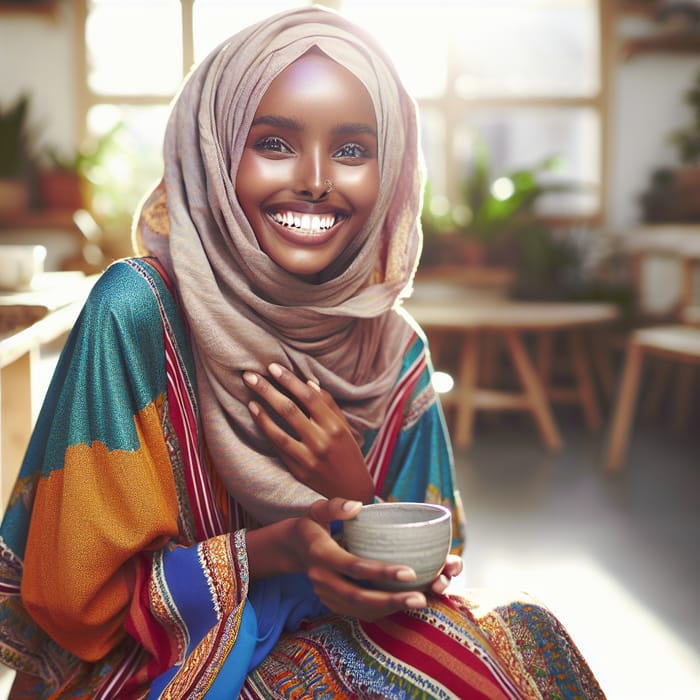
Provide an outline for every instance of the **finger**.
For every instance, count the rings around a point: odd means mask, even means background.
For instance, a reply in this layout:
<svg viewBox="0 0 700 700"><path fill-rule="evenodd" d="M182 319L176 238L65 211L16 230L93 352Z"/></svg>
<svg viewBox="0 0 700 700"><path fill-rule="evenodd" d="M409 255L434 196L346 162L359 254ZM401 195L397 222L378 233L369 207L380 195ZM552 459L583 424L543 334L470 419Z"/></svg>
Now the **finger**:
<svg viewBox="0 0 700 700"><path fill-rule="evenodd" d="M319 396L318 384L316 380L305 381L300 378L290 370L277 363L271 363L268 367L268 371L281 386L293 396L297 399L307 408L318 402Z"/></svg>
<svg viewBox="0 0 700 700"><path fill-rule="evenodd" d="M321 390L319 383L315 378L304 382L288 369L277 363L271 363L268 367L270 373L280 385L298 400L307 410L312 418L323 426L331 415L342 417L343 415L339 408L328 392Z"/></svg>
<svg viewBox="0 0 700 700"><path fill-rule="evenodd" d="M261 375L246 370L243 374L243 379L247 386L252 390L293 430L298 434L303 441L317 438L318 429L291 397L281 391ZM309 394L316 394L313 390L302 383Z"/></svg>
<svg viewBox="0 0 700 700"><path fill-rule="evenodd" d="M248 402L248 408L255 422L278 451L286 456L285 463L290 462L289 457L293 461L307 463L311 456L309 450L303 442L296 439L274 421L262 405L254 401Z"/></svg>
<svg viewBox="0 0 700 700"><path fill-rule="evenodd" d="M311 504L308 511L308 515L311 519L320 524L325 526L330 524L333 520L346 520L355 517L360 511L363 504L357 501L335 497L331 499L320 499Z"/></svg>
<svg viewBox="0 0 700 700"><path fill-rule="evenodd" d="M440 594L444 593L448 589L450 582L450 578L441 573L431 584L430 589L433 593Z"/></svg>
<svg viewBox="0 0 700 700"><path fill-rule="evenodd" d="M330 393L324 389L321 389L317 383L318 389L319 393L320 392L326 406L337 416L344 419L344 414ZM310 385L313 387L313 384Z"/></svg>
<svg viewBox="0 0 700 700"><path fill-rule="evenodd" d="M425 607L427 603L425 595L418 591L403 591L397 592L383 591L365 587L336 575L327 569L320 568L316 570L311 570L310 575L315 591L324 604L337 613L369 620L377 619L403 609L417 609Z"/></svg>
<svg viewBox="0 0 700 700"><path fill-rule="evenodd" d="M444 568L442 573L449 577L455 577L461 574L463 567L463 560L460 556L456 555L448 555L445 564Z"/></svg>
<svg viewBox="0 0 700 700"><path fill-rule="evenodd" d="M319 568L333 571L339 576L358 581L367 581L380 587L384 584L400 582L404 584L413 582L416 578L415 570L405 565L361 558L344 549L335 539L328 537L319 537L314 528L320 525L326 530L333 520L344 520L355 516L360 508L359 502L336 498L329 501L315 501L308 510L308 520L299 520L300 537L311 544L307 553L311 568Z"/></svg>

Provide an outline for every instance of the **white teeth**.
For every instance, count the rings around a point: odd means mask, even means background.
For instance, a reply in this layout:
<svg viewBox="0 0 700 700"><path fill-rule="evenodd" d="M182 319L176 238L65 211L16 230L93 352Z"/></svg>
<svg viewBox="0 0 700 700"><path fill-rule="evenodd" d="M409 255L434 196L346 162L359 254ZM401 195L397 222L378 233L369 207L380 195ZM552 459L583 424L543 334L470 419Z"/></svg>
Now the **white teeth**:
<svg viewBox="0 0 700 700"><path fill-rule="evenodd" d="M295 213L290 211L284 212L276 212L272 213L272 217L277 223L281 225L298 229L303 233L318 234L331 228L336 224L336 218L332 215L325 215L321 216Z"/></svg>

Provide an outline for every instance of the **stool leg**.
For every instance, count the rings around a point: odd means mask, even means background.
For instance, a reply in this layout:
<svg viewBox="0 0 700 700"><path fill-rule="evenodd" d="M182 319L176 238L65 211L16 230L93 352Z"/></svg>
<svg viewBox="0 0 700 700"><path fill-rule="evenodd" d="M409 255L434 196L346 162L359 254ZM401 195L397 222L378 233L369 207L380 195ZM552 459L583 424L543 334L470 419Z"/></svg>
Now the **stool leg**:
<svg viewBox="0 0 700 700"><path fill-rule="evenodd" d="M464 448L470 447L473 440L474 406L479 358L478 336L476 332L466 332L463 338L460 359L455 416L455 447Z"/></svg>
<svg viewBox="0 0 700 700"><path fill-rule="evenodd" d="M682 432L687 428L692 398L694 394L696 376L695 367L686 363L682 363L678 368L678 373L672 419L673 428L677 432Z"/></svg>
<svg viewBox="0 0 700 700"><path fill-rule="evenodd" d="M568 342L573 362L573 366L580 403L582 405L587 426L590 430L595 432L601 428L602 423L599 411L592 378L584 348L584 340L583 333L576 331L571 331L568 335Z"/></svg>
<svg viewBox="0 0 700 700"><path fill-rule="evenodd" d="M504 334L508 350L512 358L519 378L529 402L534 417L546 447L551 450L557 450L562 447L563 442L553 417L547 396L538 376L528 356L520 335L515 331L508 331Z"/></svg>
<svg viewBox="0 0 700 700"><path fill-rule="evenodd" d="M591 335L591 344L590 342L592 362L595 372L600 383L600 387L606 408L608 403L613 397L615 384L612 355L613 347L613 343L610 335L595 329Z"/></svg>
<svg viewBox="0 0 700 700"><path fill-rule="evenodd" d="M551 333L543 331L537 334L536 341L536 349L537 371L544 388L546 392L549 388L551 376L551 364L553 337Z"/></svg>
<svg viewBox="0 0 700 700"><path fill-rule="evenodd" d="M647 364L647 374L649 378L648 386L645 387L643 403L641 407L641 414L643 418L649 420L658 416L658 409L662 404L665 392L671 383L673 364L668 358L656 357L652 357Z"/></svg>
<svg viewBox="0 0 700 700"><path fill-rule="evenodd" d="M619 471L622 467L628 441L630 428L632 424L639 385L643 356L643 348L633 339L629 340L617 401L613 415L605 464L606 469L610 471Z"/></svg>

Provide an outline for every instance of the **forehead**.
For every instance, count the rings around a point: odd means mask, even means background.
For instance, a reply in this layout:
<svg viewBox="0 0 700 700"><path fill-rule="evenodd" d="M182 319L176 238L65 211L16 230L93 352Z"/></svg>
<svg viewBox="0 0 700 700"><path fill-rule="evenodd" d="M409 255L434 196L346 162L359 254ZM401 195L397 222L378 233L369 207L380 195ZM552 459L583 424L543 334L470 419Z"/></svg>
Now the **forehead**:
<svg viewBox="0 0 700 700"><path fill-rule="evenodd" d="M376 120L371 98L363 83L351 72L338 63L319 52L314 51L303 55L288 66L273 80L262 98L255 115L293 110L307 112L314 110L332 108L354 121L360 118L374 125Z"/></svg>

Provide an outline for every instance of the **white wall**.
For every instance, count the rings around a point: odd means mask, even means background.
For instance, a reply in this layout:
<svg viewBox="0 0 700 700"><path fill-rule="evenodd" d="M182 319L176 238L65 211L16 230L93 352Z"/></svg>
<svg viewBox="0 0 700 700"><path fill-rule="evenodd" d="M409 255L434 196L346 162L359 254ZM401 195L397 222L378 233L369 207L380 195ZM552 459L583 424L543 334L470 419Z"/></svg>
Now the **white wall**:
<svg viewBox="0 0 700 700"><path fill-rule="evenodd" d="M639 222L641 214L638 198L648 185L651 172L659 166L674 164L678 156L668 143L669 132L689 121L690 113L682 98L700 69L700 57L647 53L617 63L612 79L610 139L608 157L610 177L607 197L608 227L619 231ZM43 141L72 151L77 139L77 113L75 74L73 1L62 0L55 17L39 15L0 15L0 105L13 101L22 90L32 93L32 110L41 129ZM659 30L650 21L635 17L620 20L616 30L624 36Z"/></svg>
<svg viewBox="0 0 700 700"><path fill-rule="evenodd" d="M608 156L609 178L609 190L607 198L608 226L619 231L639 222L642 213L637 199L648 188L651 172L660 167L677 165L678 154L668 141L670 133L677 128L686 126L692 120L692 113L684 101L685 92L689 89L700 71L700 56L654 52L634 55L627 60L622 60L619 53L617 64L612 76L612 91L610 103L610 143ZM621 20L617 27L620 38L657 32L661 29L647 20L634 17Z"/></svg>
<svg viewBox="0 0 700 700"><path fill-rule="evenodd" d="M77 143L78 124L75 75L74 2L63 0L59 5L55 14L0 14L0 105L4 107L12 103L24 92L31 96L30 112L33 117L32 122L38 130L40 145L50 144L70 154L75 148Z"/></svg>

